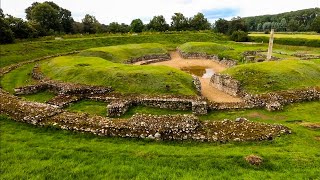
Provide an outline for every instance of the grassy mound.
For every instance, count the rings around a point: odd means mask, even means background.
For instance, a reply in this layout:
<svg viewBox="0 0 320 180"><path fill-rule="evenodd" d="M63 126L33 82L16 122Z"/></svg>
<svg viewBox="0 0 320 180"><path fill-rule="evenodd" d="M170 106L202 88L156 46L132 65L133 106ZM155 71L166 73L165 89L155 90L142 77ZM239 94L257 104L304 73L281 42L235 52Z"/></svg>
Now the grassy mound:
<svg viewBox="0 0 320 180"><path fill-rule="evenodd" d="M191 95L195 95L196 91L193 85L191 76L184 72L164 66L140 66L120 64L111 62L98 57L65 56L55 58L48 62L42 62L41 68L45 75L53 79L60 80L68 82L92 85L112 86L117 92L126 93L158 94L172 94Z"/></svg>
<svg viewBox="0 0 320 180"><path fill-rule="evenodd" d="M93 48L87 50L80 53L79 54L80 56L99 57L117 63L122 63L126 62L126 60L133 58L137 58L146 55L160 55L165 54L168 52L167 51L163 45L156 43L145 43L143 44L130 44L124 45L112 46Z"/></svg>
<svg viewBox="0 0 320 180"><path fill-rule="evenodd" d="M281 90L285 90L301 88L309 87L314 86L320 86L320 60L309 61L293 60L286 60L282 61L275 61L259 63L241 65L228 69L222 73L228 74L240 81L243 86L245 90L251 93L264 93Z"/></svg>
<svg viewBox="0 0 320 180"><path fill-rule="evenodd" d="M223 59L223 58L236 60L240 61L244 59L242 53L246 51L261 50L265 49L266 48L262 45L247 45L238 43L230 42L225 43L221 44L210 42L189 42L184 44L183 44L178 47L182 52L189 53L204 53L208 55L216 55L220 58L218 59Z"/></svg>

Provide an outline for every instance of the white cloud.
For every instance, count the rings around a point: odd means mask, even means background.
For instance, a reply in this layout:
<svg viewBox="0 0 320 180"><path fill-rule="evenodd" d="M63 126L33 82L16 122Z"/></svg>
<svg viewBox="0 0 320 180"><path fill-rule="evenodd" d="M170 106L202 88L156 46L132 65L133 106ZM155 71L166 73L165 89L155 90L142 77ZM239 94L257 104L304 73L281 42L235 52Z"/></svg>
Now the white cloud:
<svg viewBox="0 0 320 180"><path fill-rule="evenodd" d="M141 18L146 23L155 15L163 15L169 23L172 15L176 12L180 12L189 18L198 12L202 12L207 10L232 9L238 9L236 16L241 16L241 17L285 12L308 8L320 7L320 0L303 0L305 1L297 0L103 0L50 0L71 11L75 20L80 21L87 13L95 16L99 22L107 24L114 21L119 22L123 22L129 24L134 18ZM31 5L35 0L1 0L1 7L4 11L4 12L20 18L25 18L24 9ZM225 18L231 18L227 14ZM38 0L38 2L42 2L45 0Z"/></svg>

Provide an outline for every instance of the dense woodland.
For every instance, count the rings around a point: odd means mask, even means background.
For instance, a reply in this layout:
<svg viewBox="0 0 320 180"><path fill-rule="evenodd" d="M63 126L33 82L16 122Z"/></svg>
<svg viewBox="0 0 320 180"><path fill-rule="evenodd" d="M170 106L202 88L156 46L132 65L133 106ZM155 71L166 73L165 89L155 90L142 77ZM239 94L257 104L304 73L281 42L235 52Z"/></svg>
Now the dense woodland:
<svg viewBox="0 0 320 180"><path fill-rule="evenodd" d="M198 13L192 17L186 17L181 13L175 13L171 18L171 22L169 25L162 15L154 16L148 24L144 24L141 19L133 19L130 25L124 23L112 22L107 25L101 23L92 15L86 14L81 22L75 22L70 11L52 2L47 1L42 3L35 2L25 9L26 17L27 21L4 13L0 8L0 44L13 43L15 39L25 39L34 38L51 35L74 34L116 33L126 33L130 32L137 33L148 31L162 32L167 31L190 31L209 30L230 35L232 40L241 41L247 41L247 31L267 31L273 28L277 31L316 31L320 34L320 9L316 8L284 13L276 15L268 15L242 18L238 17L234 18L229 21L222 19L217 20L214 24L210 24L202 13Z"/></svg>
<svg viewBox="0 0 320 180"><path fill-rule="evenodd" d="M310 8L312 9L307 9L289 12L273 15L268 15L249 17L243 18L249 31L266 31L272 28L278 31L287 32L285 31L292 32L298 31L300 32L313 31L317 30L320 34L320 28L319 30L320 22L320 8Z"/></svg>

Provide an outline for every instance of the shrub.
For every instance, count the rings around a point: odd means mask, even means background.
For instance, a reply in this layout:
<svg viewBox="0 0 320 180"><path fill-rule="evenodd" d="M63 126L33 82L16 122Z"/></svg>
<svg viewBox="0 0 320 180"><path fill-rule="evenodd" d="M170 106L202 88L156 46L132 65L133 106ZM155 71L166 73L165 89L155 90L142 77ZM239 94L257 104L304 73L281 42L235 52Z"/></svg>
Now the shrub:
<svg viewBox="0 0 320 180"><path fill-rule="evenodd" d="M243 31L236 31L234 32L233 32L231 36L230 35L231 40L238 42L247 42L248 40L248 33L247 33Z"/></svg>

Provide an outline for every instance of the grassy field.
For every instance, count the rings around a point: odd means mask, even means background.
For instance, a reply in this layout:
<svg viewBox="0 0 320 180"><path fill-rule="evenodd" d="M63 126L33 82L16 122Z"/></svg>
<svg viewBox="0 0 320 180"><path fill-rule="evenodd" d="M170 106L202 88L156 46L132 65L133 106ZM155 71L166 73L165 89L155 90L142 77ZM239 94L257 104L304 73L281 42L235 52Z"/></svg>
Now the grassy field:
<svg viewBox="0 0 320 180"><path fill-rule="evenodd" d="M0 45L0 53L1 59L0 64L0 68L12 64L33 59L36 58L61 53L70 52L76 50L84 50L89 48L109 46L116 45L129 44L152 43L157 43L164 44L167 49L175 49L179 45L191 41L206 41L208 42L213 41L226 40L226 37L212 33L205 32L203 33L190 33L158 34L132 35L117 36L89 37L84 36L81 38L70 39L60 40L38 41L26 42L22 42L14 44Z"/></svg>
<svg viewBox="0 0 320 180"><path fill-rule="evenodd" d="M311 39L320 40L320 36L318 33L317 35L313 34L279 34L276 32L274 36L276 38L296 38L307 39ZM254 33L250 33L249 36L255 37L259 36L270 37L270 34Z"/></svg>
<svg viewBox="0 0 320 180"><path fill-rule="evenodd" d="M4 115L0 115L0 169L1 179L320 179L320 129L312 129L305 127L300 123L320 123L320 101L285 106L284 111L270 112L260 109L229 111L215 111L198 118L212 121L245 117L252 121L270 123L282 124L291 128L293 134L279 137L272 141L258 142L205 143L193 142L167 142L120 138L101 137L83 133L77 133L45 127L37 127L27 124L15 122ZM267 49L267 44L257 44L253 45L221 41L225 38L212 33L185 33L163 34L156 34L132 35L97 37L73 37L60 41L47 41L25 42L8 45L0 45L1 67L46 55L104 46L119 45L130 43L138 43L136 55L124 50L126 46L107 47L105 51L117 58L113 62L120 62L128 57L148 53L148 51L140 51L141 43L161 43L145 46L149 47L158 46L152 52L162 52L173 49L187 42L194 42L183 45L192 50L215 53L222 51L227 55L236 58L241 62L241 53L248 50ZM65 81L98 85L113 86L119 93L177 94L195 95L191 76L185 73L171 68L159 66L135 66L116 63L97 57L66 56L47 60L41 62L42 71L50 77ZM249 91L260 93L283 89L297 88L316 85L320 85L320 60L304 61L292 60L241 65L226 71L243 81ZM35 64L27 64L5 75L1 80L2 88L12 93L14 88L34 83L29 74ZM84 100L68 106L65 110L104 116L106 115L106 103ZM301 46L274 45L274 51L286 53L282 58L291 59L295 53L320 54L320 49ZM139 106L130 108L122 118L129 118L136 113L155 114L159 115L168 114L190 114L190 111L177 111ZM31 101L44 102L54 96L48 92L42 92L21 97ZM245 162L244 157L251 154L255 154L263 158L263 165L256 167ZM194 41L204 41L199 44Z"/></svg>
<svg viewBox="0 0 320 180"><path fill-rule="evenodd" d="M215 143L173 142L156 142L144 140L99 137L93 135L77 133L49 128L41 128L26 124L14 122L4 116L0 116L1 170L2 179L89 179L223 179L318 179L320 172L320 131L309 129L300 125L299 121L312 122L319 122L320 113L318 110L320 106L319 102L314 102L287 106L283 112L269 112L261 110L214 112L202 119L222 120L224 118L232 118L242 116L255 121L274 123L280 123L288 126L292 129L293 134L281 137L275 140L263 142L229 143L225 144ZM247 164L243 158L250 154L255 154L261 156L264 162L261 166L257 167Z"/></svg>
<svg viewBox="0 0 320 180"><path fill-rule="evenodd" d="M228 74L240 81L244 89L245 90L251 93L265 93L275 91L309 87L316 86L320 86L320 60L307 61L299 60L285 60L281 61L274 61L258 63L246 64L233 67L224 71L223 74Z"/></svg>
<svg viewBox="0 0 320 180"><path fill-rule="evenodd" d="M147 55L162 55L168 53L168 52L163 45L156 43L145 43L141 44L132 44L113 46L101 47L97 48L93 48L83 51L78 54L81 56L98 57L117 63L124 63L128 60L132 58L136 58L141 57Z"/></svg>
<svg viewBox="0 0 320 180"><path fill-rule="evenodd" d="M120 64L111 62L101 58L95 57L69 56L55 58L48 62L41 63L41 68L45 75L53 79L60 80L68 82L95 85L110 86L114 88L116 92L127 93L158 94L173 94L192 95L196 95L196 91L193 84L191 75L188 74L182 71L164 66L141 66Z"/></svg>

